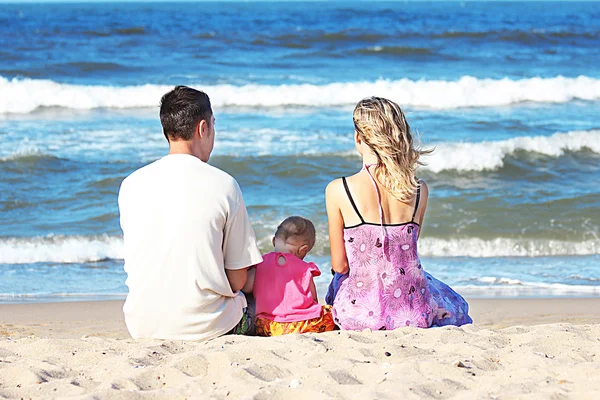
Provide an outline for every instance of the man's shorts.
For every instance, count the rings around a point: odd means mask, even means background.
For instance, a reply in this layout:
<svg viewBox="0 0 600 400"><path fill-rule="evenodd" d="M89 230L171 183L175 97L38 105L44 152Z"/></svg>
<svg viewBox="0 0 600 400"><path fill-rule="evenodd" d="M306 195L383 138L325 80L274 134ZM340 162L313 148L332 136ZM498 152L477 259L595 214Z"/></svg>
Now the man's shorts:
<svg viewBox="0 0 600 400"><path fill-rule="evenodd" d="M253 319L248 310L248 308L244 308L242 317L238 324L227 333L227 335L253 335L255 331L255 327L253 321Z"/></svg>

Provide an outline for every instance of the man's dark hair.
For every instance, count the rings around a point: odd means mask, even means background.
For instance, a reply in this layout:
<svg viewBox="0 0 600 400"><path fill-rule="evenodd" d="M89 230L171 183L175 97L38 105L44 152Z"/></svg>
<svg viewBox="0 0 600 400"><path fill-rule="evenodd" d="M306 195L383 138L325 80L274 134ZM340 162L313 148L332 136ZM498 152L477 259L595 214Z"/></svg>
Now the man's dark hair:
<svg viewBox="0 0 600 400"><path fill-rule="evenodd" d="M309 246L309 250L313 248L316 240L316 231L314 225L310 220L297 216L293 216L285 219L278 227L274 236L281 239L286 240L290 237L297 237L305 241L305 243Z"/></svg>
<svg viewBox="0 0 600 400"><path fill-rule="evenodd" d="M209 96L205 93L186 86L177 86L171 91L167 93L161 98L160 109L160 118L164 134L168 141L191 140L195 129L198 123L204 119L210 127L212 111Z"/></svg>

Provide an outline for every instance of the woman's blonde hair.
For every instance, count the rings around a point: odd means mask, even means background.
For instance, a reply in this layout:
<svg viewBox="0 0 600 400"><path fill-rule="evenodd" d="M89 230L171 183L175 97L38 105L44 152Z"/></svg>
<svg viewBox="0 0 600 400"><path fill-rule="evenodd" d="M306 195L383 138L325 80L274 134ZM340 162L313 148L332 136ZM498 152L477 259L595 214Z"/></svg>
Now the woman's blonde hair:
<svg viewBox="0 0 600 400"><path fill-rule="evenodd" d="M415 146L405 115L397 104L390 100L378 97L370 97L360 101L354 109L353 118L355 129L361 139L373 152L377 158L378 163L375 172L376 178L395 199L405 202L409 200L415 195L418 183L415 172L419 165L424 165L419 159L421 155L428 154L433 150L423 150Z"/></svg>

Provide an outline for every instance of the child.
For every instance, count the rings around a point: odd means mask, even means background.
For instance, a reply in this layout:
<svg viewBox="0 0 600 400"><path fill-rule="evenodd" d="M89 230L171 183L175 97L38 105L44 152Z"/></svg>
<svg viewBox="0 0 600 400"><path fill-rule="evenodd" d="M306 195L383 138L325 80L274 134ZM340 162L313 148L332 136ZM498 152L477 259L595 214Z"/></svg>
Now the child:
<svg viewBox="0 0 600 400"><path fill-rule="evenodd" d="M332 261L332 268L336 273L329 290L327 301L333 302L333 313L336 324L347 330L390 330L405 326L428 327L435 325L460 325L472 322L468 314L468 305L464 299L445 284L424 272L417 251L417 243L428 199L428 186L415 178L415 172L421 155L429 153L415 147L409 126L402 111L396 103L383 98L372 97L360 101L354 111L355 145L363 160L363 167L356 175L331 182L326 189L326 200Z"/></svg>
<svg viewBox="0 0 600 400"><path fill-rule="evenodd" d="M293 333L322 332L334 330L335 326L331 312L331 307L320 305L317 301L317 293L313 278L321 274L316 264L302 261L314 245L316 237L315 229L312 222L301 217L294 216L286 219L279 225L273 239L274 251L263 256L263 262L256 266L254 272L249 271L249 279L243 291L249 292L253 286L253 292L256 304L256 333L260 336L275 336Z"/></svg>

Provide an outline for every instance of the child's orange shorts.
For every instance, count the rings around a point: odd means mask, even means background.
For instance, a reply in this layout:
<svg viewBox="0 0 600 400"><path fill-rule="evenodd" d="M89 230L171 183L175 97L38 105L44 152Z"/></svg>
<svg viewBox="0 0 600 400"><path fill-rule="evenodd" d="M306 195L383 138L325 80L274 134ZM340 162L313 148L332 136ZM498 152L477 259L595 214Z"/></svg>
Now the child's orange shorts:
<svg viewBox="0 0 600 400"><path fill-rule="evenodd" d="M291 322L278 322L263 318L256 318L256 334L260 336L277 336L295 333L317 333L321 332L332 331L336 328L331 311L331 306L325 305L322 308L321 316L313 319L303 321Z"/></svg>

